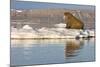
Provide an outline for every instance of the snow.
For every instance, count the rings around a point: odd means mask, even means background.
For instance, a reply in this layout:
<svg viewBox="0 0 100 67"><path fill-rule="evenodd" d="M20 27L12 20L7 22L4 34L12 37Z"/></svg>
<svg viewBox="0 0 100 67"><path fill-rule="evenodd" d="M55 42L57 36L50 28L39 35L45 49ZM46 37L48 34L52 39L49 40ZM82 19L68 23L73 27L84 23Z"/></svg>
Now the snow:
<svg viewBox="0 0 100 67"><path fill-rule="evenodd" d="M11 38L76 38L78 35L78 37L82 37L95 36L94 34L94 30L82 30L72 29L68 29L61 27L51 28L43 27L39 29L34 29L28 25L24 25L21 29L13 28L12 26L11 31L12 31L11 34ZM61 25L63 26L62 23Z"/></svg>
<svg viewBox="0 0 100 67"><path fill-rule="evenodd" d="M63 28L67 27L66 26L66 24L64 23L61 23L53 25L56 27Z"/></svg>
<svg viewBox="0 0 100 67"><path fill-rule="evenodd" d="M24 29L31 29L33 28L28 25L25 25L21 28Z"/></svg>

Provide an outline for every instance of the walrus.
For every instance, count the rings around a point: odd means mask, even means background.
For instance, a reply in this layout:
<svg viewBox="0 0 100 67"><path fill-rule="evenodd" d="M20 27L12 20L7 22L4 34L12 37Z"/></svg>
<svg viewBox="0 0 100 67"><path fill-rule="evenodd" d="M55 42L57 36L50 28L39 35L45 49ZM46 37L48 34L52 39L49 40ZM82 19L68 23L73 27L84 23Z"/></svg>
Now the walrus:
<svg viewBox="0 0 100 67"><path fill-rule="evenodd" d="M84 29L84 25L83 22L74 16L69 12L65 12L64 15L64 19L66 24L66 28L69 29Z"/></svg>

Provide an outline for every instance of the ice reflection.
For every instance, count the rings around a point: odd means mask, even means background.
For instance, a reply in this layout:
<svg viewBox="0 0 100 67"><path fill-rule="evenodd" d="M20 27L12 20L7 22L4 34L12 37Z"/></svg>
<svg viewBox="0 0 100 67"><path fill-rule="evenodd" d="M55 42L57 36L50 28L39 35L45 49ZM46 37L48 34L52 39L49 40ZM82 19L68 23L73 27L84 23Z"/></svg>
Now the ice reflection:
<svg viewBox="0 0 100 67"><path fill-rule="evenodd" d="M68 39L35 39L31 40L11 40L11 47L27 47L25 48L29 47L42 46L40 47L45 46L46 46L50 44L66 44L66 40Z"/></svg>

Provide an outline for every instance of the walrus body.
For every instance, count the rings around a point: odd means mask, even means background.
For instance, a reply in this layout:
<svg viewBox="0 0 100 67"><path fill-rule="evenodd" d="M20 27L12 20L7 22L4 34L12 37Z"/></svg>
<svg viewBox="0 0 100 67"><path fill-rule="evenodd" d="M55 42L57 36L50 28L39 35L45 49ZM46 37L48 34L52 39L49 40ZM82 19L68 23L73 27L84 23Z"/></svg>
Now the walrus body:
<svg viewBox="0 0 100 67"><path fill-rule="evenodd" d="M66 12L65 11L64 15L66 26L66 28L71 29L83 29L84 27L84 26L83 22L78 19L71 14L72 13Z"/></svg>

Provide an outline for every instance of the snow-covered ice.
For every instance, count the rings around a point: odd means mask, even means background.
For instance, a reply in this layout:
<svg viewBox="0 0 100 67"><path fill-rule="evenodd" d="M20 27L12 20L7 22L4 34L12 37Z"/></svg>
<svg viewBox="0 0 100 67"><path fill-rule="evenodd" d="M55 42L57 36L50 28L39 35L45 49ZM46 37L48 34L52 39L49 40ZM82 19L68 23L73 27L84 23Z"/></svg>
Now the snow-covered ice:
<svg viewBox="0 0 100 67"><path fill-rule="evenodd" d="M71 38L82 37L95 36L94 34L94 30L84 30L70 29L66 29L62 23L58 24L58 28L56 23L55 25L57 27L55 28L51 28L43 27L39 29L34 29L28 25L24 25L21 29L13 28L12 26L11 31L11 38ZM60 26L61 24L61 28Z"/></svg>

